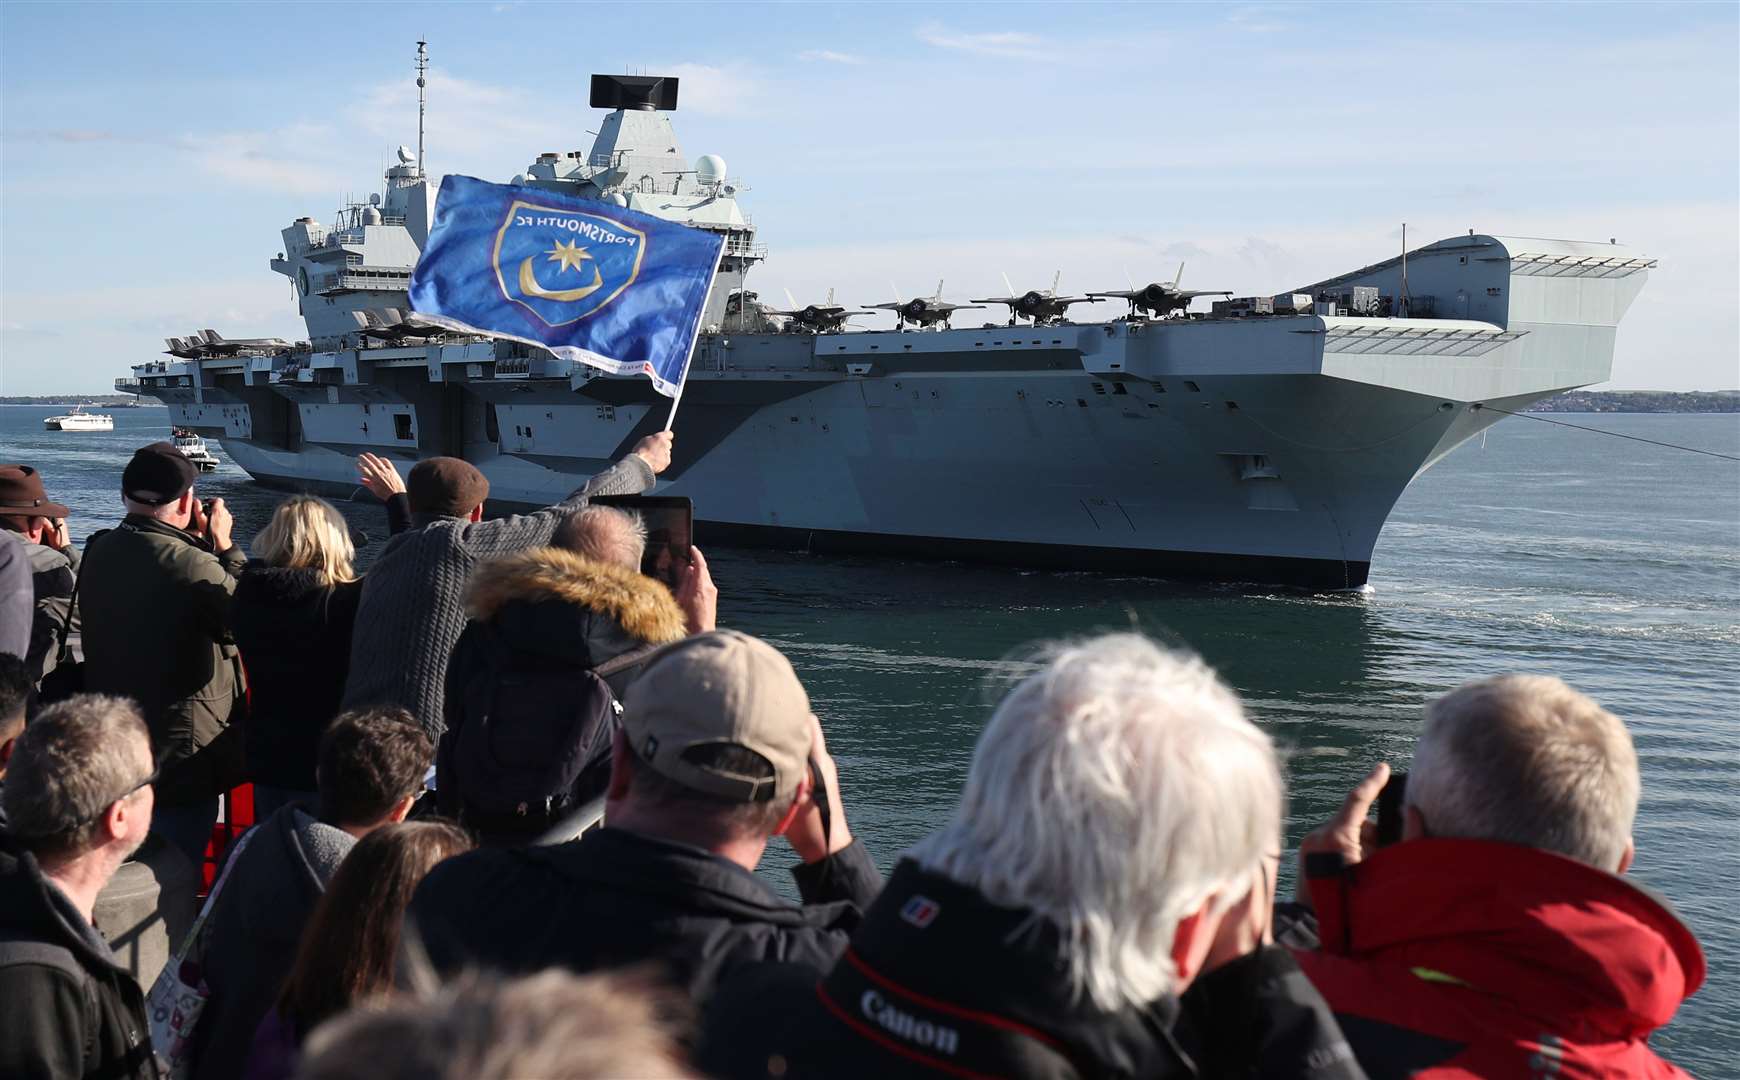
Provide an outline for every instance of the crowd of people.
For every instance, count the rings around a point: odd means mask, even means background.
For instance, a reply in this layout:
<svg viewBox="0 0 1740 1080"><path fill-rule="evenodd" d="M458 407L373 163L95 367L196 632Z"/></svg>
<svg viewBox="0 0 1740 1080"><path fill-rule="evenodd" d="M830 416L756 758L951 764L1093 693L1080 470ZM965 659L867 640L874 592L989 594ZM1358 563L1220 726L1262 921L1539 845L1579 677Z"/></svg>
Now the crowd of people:
<svg viewBox="0 0 1740 1080"><path fill-rule="evenodd" d="M40 474L28 465L0 465L0 1038L0 1076L262 1078L755 1077L1375 1077L1682 1075L1649 1042L1705 977L1702 949L1667 902L1627 877L1641 784L1636 753L1622 721L1557 678L1518 674L1470 682L1428 703L1406 776L1379 763L1298 847L1298 895L1278 897L1287 798L1280 754L1234 693L1202 659L1126 632L1055 644L1036 656L987 717L954 813L882 872L851 826L840 771L798 672L773 644L717 624L717 589L698 549L673 587L640 573L646 531L634 514L591 498L648 491L671 461L669 433L654 435L560 503L528 514L485 520L488 481L464 460L359 458L359 480L385 504L391 539L364 575L345 518L318 497L288 497L244 552L222 500L197 497L193 467L167 442L140 448L119 478L126 516L76 549ZM259 823L227 844L200 911L161 972L137 978L105 937L99 898L151 835L160 854L202 865L225 794L250 783ZM793 903L756 871L780 837L797 857ZM164 905L193 878L163 875Z"/></svg>

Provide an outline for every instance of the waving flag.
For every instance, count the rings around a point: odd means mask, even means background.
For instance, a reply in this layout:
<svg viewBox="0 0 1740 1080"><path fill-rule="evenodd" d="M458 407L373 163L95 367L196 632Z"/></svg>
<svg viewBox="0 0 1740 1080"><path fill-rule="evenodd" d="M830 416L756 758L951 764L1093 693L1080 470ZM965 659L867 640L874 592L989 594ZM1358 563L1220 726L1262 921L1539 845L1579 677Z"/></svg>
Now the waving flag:
<svg viewBox="0 0 1740 1080"><path fill-rule="evenodd" d="M724 242L722 236L602 202L452 175L445 177L438 196L434 226L410 281L409 303L422 319L460 331L486 334L545 347L561 358L582 362L616 374L646 374L660 393L674 398L680 391Z"/></svg>

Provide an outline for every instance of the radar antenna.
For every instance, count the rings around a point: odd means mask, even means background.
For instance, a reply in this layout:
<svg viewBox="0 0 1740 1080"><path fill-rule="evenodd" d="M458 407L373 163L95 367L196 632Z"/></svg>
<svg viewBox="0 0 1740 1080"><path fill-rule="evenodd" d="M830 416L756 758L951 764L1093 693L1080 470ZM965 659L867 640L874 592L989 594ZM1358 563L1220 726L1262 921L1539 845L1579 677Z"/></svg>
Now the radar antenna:
<svg viewBox="0 0 1740 1080"><path fill-rule="evenodd" d="M417 45L417 55L416 59L419 108L418 131L417 176L422 179L426 176L424 165L424 140L426 105L426 74L428 65L427 40L418 40Z"/></svg>

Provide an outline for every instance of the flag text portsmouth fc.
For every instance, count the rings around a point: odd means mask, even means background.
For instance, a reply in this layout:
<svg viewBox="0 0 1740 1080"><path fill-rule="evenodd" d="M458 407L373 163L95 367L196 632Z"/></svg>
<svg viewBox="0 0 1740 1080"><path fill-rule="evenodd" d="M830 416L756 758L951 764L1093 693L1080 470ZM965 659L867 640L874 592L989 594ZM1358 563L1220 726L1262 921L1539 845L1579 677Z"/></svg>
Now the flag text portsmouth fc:
<svg viewBox="0 0 1740 1080"><path fill-rule="evenodd" d="M661 394L675 397L683 381L724 243L723 236L620 207L525 187L497 184L450 174L439 189L434 226L411 279L410 306L424 319L461 331L481 333L542 346L562 357L618 374L647 374Z"/></svg>

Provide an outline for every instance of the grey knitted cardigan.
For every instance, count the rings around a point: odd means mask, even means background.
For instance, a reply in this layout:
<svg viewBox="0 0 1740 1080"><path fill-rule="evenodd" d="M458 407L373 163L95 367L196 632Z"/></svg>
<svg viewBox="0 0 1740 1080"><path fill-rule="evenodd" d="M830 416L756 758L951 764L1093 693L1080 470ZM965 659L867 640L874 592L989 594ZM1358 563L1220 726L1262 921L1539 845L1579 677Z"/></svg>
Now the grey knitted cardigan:
<svg viewBox="0 0 1740 1080"><path fill-rule="evenodd" d="M476 563L524 549L547 545L563 517L583 507L590 496L640 493L654 486L654 473L641 457L631 454L615 466L595 476L560 503L532 513L474 523L462 518L414 514L412 529L393 537L366 575L355 621L343 709L380 704L401 705L413 712L432 739L438 739L444 727L443 700L447 661L467 622L462 597Z"/></svg>

